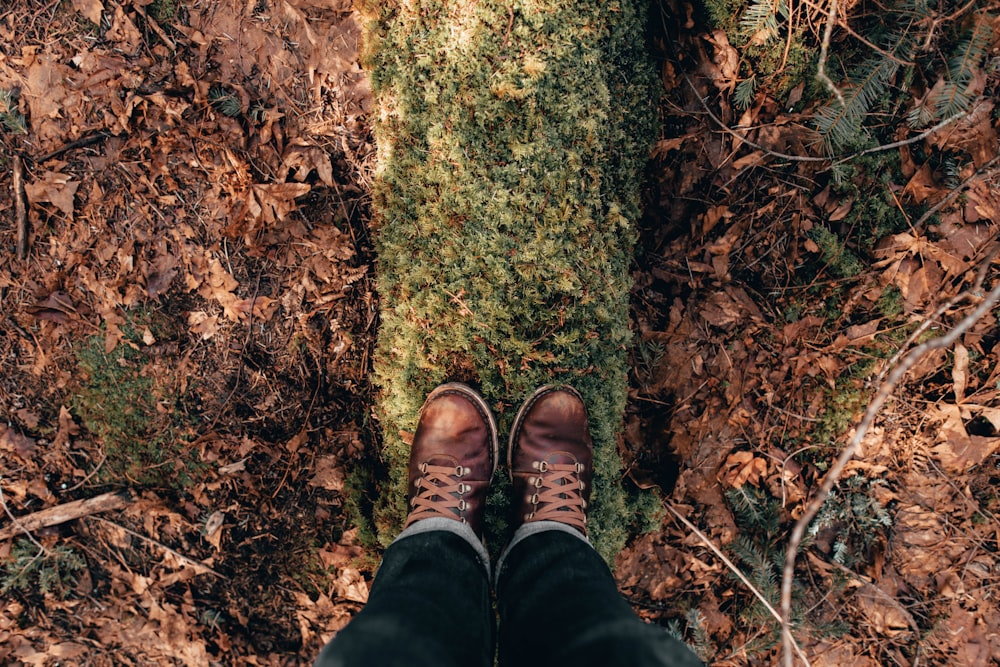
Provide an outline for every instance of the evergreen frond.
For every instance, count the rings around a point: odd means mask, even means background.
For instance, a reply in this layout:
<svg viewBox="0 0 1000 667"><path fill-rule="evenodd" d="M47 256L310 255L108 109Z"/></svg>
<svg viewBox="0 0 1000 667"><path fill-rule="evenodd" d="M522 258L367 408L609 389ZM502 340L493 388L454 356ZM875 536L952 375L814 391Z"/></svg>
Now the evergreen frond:
<svg viewBox="0 0 1000 667"><path fill-rule="evenodd" d="M736 87L733 94L733 99L737 107L743 110L748 108L754 99L757 87L757 76L754 74L748 78L741 81Z"/></svg>
<svg viewBox="0 0 1000 667"><path fill-rule="evenodd" d="M779 32L778 17L787 18L788 14L788 7L785 0L752 0L750 5L743 14L740 20L740 31L748 41L754 41L761 44L766 44L776 37Z"/></svg>
<svg viewBox="0 0 1000 667"><path fill-rule="evenodd" d="M832 153L855 141L861 133L864 120L877 100L884 95L899 67L898 63L883 56L878 56L869 59L852 74L850 87L843 94L844 102L836 101L821 108L816 115L817 130L824 139L827 149Z"/></svg>

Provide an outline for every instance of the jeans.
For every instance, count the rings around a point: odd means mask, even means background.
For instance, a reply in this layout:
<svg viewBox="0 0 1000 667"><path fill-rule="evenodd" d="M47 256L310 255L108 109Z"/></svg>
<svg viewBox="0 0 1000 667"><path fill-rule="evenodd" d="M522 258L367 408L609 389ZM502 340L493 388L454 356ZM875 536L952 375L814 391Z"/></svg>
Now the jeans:
<svg viewBox="0 0 1000 667"><path fill-rule="evenodd" d="M506 667L528 667L532 665L615 666L693 666L702 664L687 648L660 628L641 622L621 596L607 566L586 540L573 529L553 522L528 523L519 529L498 563L496 580L497 612L493 610L488 555L469 527L453 520L435 518L414 523L387 548L365 608L326 645L315 663L317 667L362 666L492 667L497 614L499 618L499 665Z"/></svg>

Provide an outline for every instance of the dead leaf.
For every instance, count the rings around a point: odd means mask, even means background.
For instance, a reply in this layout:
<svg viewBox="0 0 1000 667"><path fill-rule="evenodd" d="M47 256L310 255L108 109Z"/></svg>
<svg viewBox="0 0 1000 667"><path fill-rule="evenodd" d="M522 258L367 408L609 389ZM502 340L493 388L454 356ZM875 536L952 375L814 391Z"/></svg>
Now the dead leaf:
<svg viewBox="0 0 1000 667"><path fill-rule="evenodd" d="M44 202L50 203L63 213L72 222L74 211L74 198L81 181L72 181L70 176L50 171L45 171L34 182L25 184L25 192L30 203L35 206Z"/></svg>
<svg viewBox="0 0 1000 667"><path fill-rule="evenodd" d="M23 459L27 461L33 456L36 450L36 440L32 438L22 435L10 427L0 424L0 449L2 449L13 452Z"/></svg>
<svg viewBox="0 0 1000 667"><path fill-rule="evenodd" d="M936 184L933 177L933 173L929 162L924 162L908 182L903 190L904 194L908 194L913 198L916 203L922 203L932 196L938 194L941 190Z"/></svg>
<svg viewBox="0 0 1000 667"><path fill-rule="evenodd" d="M739 488L748 483L754 486L758 486L761 478L767 473L767 461L761 457L757 457L750 451L739 451L732 454L728 457L719 472L719 481L733 488Z"/></svg>
<svg viewBox="0 0 1000 667"><path fill-rule="evenodd" d="M93 24L100 25L101 21L101 16L104 10L103 4L101 0L72 0L73 7L88 20Z"/></svg>
<svg viewBox="0 0 1000 667"><path fill-rule="evenodd" d="M345 480L345 474L339 460L334 456L323 456L316 459L314 466L314 475L309 481L310 485L332 491L343 491Z"/></svg>

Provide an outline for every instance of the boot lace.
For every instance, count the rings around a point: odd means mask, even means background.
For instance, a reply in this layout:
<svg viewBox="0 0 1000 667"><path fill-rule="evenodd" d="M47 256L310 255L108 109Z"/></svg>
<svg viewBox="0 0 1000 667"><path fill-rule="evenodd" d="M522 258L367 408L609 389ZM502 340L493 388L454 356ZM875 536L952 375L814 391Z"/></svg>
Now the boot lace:
<svg viewBox="0 0 1000 667"><path fill-rule="evenodd" d="M552 520L576 527L582 531L586 530L587 519L585 511L587 504L582 495L586 487L580 476L584 469L583 465L579 463L559 464L542 461L534 461L531 467L541 473L538 477L529 477L527 482L535 490L529 498L533 510L524 517L526 521Z"/></svg>
<svg viewBox="0 0 1000 667"><path fill-rule="evenodd" d="M468 506L463 496L471 490L470 486L460 480L472 471L467 467L459 466L438 466L424 462L418 467L423 475L415 480L416 492L410 502L410 510L406 526L418 520L434 517L443 517L460 520L466 522L464 514Z"/></svg>

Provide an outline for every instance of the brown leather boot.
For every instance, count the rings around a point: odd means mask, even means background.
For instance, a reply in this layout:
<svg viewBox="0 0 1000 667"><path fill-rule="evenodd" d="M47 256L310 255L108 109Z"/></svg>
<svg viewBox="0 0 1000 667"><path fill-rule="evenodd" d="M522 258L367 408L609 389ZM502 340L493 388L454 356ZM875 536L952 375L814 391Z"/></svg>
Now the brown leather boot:
<svg viewBox="0 0 1000 667"><path fill-rule="evenodd" d="M495 471L498 453L497 428L492 413L480 395L468 386L458 383L447 383L431 391L422 408L411 450L409 470L408 502L410 509L405 526L430 517L443 517L468 523L478 535L482 536L484 504L491 477Z"/></svg>
<svg viewBox="0 0 1000 667"><path fill-rule="evenodd" d="M547 520L565 523L586 535L586 508L590 496L593 471L593 446L589 432L587 411L580 393L568 386L546 386L537 390L520 408L512 427L508 452L508 462L513 483L517 523Z"/></svg>

